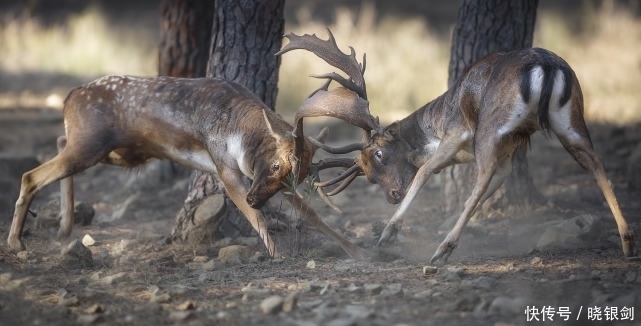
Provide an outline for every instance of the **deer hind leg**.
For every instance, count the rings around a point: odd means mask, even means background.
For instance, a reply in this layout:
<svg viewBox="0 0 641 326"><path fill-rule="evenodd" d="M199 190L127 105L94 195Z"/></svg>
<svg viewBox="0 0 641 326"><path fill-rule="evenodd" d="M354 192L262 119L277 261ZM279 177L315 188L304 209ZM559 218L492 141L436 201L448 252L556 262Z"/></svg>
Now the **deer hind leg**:
<svg viewBox="0 0 641 326"><path fill-rule="evenodd" d="M54 158L27 172L22 175L20 194L16 202L12 223L7 241L10 248L14 250L22 250L26 248L20 239L26 218L26 214L30 204L37 193L44 187L52 183L82 171L95 164L103 157L107 155L108 151L102 141L105 137L87 137L82 139L81 143L65 143L65 139L61 139L59 143L63 149ZM70 231L73 220L73 207L72 196L62 194L67 202L61 205L71 206L71 216L63 215L60 232ZM71 186L70 182L60 188L63 192ZM63 214L68 214L69 209L63 208Z"/></svg>
<svg viewBox="0 0 641 326"><path fill-rule="evenodd" d="M626 257L631 257L635 255L634 235L623 215L621 211L616 197L611 184L607 177L604 166L602 162L594 151L592 145L585 123L582 117L572 119L573 124L568 123L564 124L558 121L553 120L551 125L554 132L564 147L580 165L591 172L596 180L598 186L603 194L616 222L620 236L622 245L622 249Z"/></svg>
<svg viewBox="0 0 641 326"><path fill-rule="evenodd" d="M60 224L58 232L58 238L68 237L70 235L74 221L74 201L73 178L72 175L69 176L60 180ZM65 148L67 141L66 136L62 136L57 139L58 152L61 153Z"/></svg>
<svg viewBox="0 0 641 326"><path fill-rule="evenodd" d="M248 190L243 181L243 176L229 169L219 169L218 174L222 181L229 197L243 214L262 240L268 252L271 257L278 257L279 254L271 237L268 232L266 220L260 210L252 208L246 201L246 197Z"/></svg>

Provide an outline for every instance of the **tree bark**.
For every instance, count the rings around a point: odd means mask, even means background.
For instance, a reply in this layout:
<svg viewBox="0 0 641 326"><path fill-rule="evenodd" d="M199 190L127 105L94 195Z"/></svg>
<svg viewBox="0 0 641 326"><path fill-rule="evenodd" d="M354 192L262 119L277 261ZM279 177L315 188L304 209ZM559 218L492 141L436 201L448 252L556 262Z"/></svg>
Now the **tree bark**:
<svg viewBox="0 0 641 326"><path fill-rule="evenodd" d="M209 44L206 76L225 79L241 84L253 92L269 106L273 108L276 102L278 75L280 57L274 55L280 49L284 27L284 0L217 0L213 12L213 20L210 30L211 40ZM252 232L251 226L244 222L244 217L224 194L224 187L216 177L196 170L192 175L188 194L183 208L178 214L175 227L172 233L172 238L192 242L199 242L216 237L215 232L220 228L226 237L238 233L247 235ZM223 205L212 205L213 211L199 210L200 205L205 202L221 203L222 201L207 199L211 196L224 196Z"/></svg>
<svg viewBox="0 0 641 326"><path fill-rule="evenodd" d="M456 24L453 34L449 72L448 86L452 87L468 66L477 60L491 53L501 51L508 51L532 46L533 34L538 0L489 0L485 1L469 0L462 0L459 10ZM494 201L498 198L505 197L508 205L526 205L541 201L541 196L534 186L528 168L526 156L526 146L518 149L513 160L513 169L504 186L494 197ZM470 180L475 180L475 170L473 165L460 165L452 167L450 172L451 178L445 178L445 194L446 210L450 213L460 209L464 201L471 191L473 184ZM505 192L508 196L501 196Z"/></svg>

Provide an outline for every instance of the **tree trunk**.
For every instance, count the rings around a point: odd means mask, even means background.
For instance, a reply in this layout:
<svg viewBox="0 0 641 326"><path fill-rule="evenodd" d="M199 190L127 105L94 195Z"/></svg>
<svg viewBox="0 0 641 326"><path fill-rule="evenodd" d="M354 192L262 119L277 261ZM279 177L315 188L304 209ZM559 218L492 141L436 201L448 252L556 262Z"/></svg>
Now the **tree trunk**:
<svg viewBox="0 0 641 326"><path fill-rule="evenodd" d="M452 87L468 66L477 60L491 53L499 51L508 51L516 49L531 47L532 43L538 0L490 0L486 1L468 0L463 0L460 6L456 25L453 34L449 72L448 86ZM526 156L526 146L518 149L513 160L513 169L505 184L489 202L495 201L499 198L505 197L509 204L516 205L527 205L540 201L541 196L535 188L529 173ZM460 210L464 201L471 191L473 184L470 180L475 180L475 168L471 165L461 165L453 167L445 180L446 210L450 213ZM501 196L505 192L509 196Z"/></svg>
<svg viewBox="0 0 641 326"><path fill-rule="evenodd" d="M280 49L284 27L284 0L220 0L215 3L211 28L206 76L220 78L236 82L246 87L253 92L269 106L273 108L276 101L278 74L280 58L274 55ZM188 194L183 207L176 219L176 225L172 233L172 238L196 242L214 238L218 228L224 235L229 236L235 233L248 234L252 232L251 226L244 222L244 217L224 194L224 188L218 179L207 173L195 171L192 175Z"/></svg>
<svg viewBox="0 0 641 326"><path fill-rule="evenodd" d="M161 5L161 15L162 19L158 74L177 77L205 77L211 37L211 29L213 17L213 1L209 0L162 0Z"/></svg>

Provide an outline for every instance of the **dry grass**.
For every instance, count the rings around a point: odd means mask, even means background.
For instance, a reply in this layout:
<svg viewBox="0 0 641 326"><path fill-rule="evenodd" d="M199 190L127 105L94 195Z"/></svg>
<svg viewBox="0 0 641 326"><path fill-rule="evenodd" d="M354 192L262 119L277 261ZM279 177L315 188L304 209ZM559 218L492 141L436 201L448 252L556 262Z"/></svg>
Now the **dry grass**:
<svg viewBox="0 0 641 326"><path fill-rule="evenodd" d="M387 121L401 118L443 92L446 86L450 40L436 35L421 18L388 16L369 6L363 6L360 12L356 13L337 7L334 22L328 26L321 22L310 19L311 14L303 9L298 14L302 25L286 25L286 32L315 33L326 38L326 26L332 30L341 48L347 52L349 44L355 48L359 59L367 52L367 66L366 77L372 112ZM587 12L584 18L588 31L577 35L567 26L565 17L544 11L540 11L535 36L535 45L553 50L566 59L575 69L582 83L586 103L586 115L589 120L621 124L641 121L640 95L637 89L641 82L641 21L625 12L607 6L599 11ZM157 65L156 36L133 30L124 33L111 29L98 9L91 9L70 19L65 25L46 28L33 19L21 19L8 22L0 31L0 69L15 74L24 71L42 71L91 77L108 74L155 75ZM289 116L308 94L323 82L306 76L334 70L310 54L301 51L284 54L280 74L278 111ZM18 97L29 94L27 82ZM6 94L0 94L0 103L13 103L2 100ZM34 94L45 98L50 94ZM57 95L64 98L65 93Z"/></svg>

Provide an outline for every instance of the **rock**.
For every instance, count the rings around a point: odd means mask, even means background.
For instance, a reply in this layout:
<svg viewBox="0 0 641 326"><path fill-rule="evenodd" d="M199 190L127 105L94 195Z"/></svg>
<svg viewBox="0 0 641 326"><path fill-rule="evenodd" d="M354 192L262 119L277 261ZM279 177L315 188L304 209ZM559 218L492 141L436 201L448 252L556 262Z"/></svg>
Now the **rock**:
<svg viewBox="0 0 641 326"><path fill-rule="evenodd" d="M89 234L85 234L82 239L82 244L87 247L92 246L96 244L96 242Z"/></svg>
<svg viewBox="0 0 641 326"><path fill-rule="evenodd" d="M195 310L196 308L196 307L195 303L189 300L188 300L177 306L176 305L176 310L181 311L191 310Z"/></svg>
<svg viewBox="0 0 641 326"><path fill-rule="evenodd" d="M261 302L259 307L261 312L264 314L275 314L281 311L283 307L284 301L284 300L281 296L277 295L273 295L266 298Z"/></svg>
<svg viewBox="0 0 641 326"><path fill-rule="evenodd" d="M533 257L530 262L531 265L542 265L542 259L540 257L536 256L537 257Z"/></svg>
<svg viewBox="0 0 641 326"><path fill-rule="evenodd" d="M384 297L398 296L402 296L403 295L402 284L400 283L393 283L391 284L387 284L384 289L380 292L380 295Z"/></svg>
<svg viewBox="0 0 641 326"><path fill-rule="evenodd" d="M370 308L366 306L362 305L349 304L344 307L344 311L346 314L354 319L366 319L373 316L374 315L374 311Z"/></svg>
<svg viewBox="0 0 641 326"><path fill-rule="evenodd" d="M62 263L65 264L76 267L89 267L93 266L93 260L91 251L86 247L78 240L74 240L62 250L61 254L62 258Z"/></svg>
<svg viewBox="0 0 641 326"><path fill-rule="evenodd" d="M290 312L294 310L297 307L298 297L297 293L290 293L284 300L282 310L285 312Z"/></svg>
<svg viewBox="0 0 641 326"><path fill-rule="evenodd" d="M269 289L264 288L254 284L254 283L250 282L245 286L241 289L241 293L251 296L259 296L264 295L269 293Z"/></svg>
<svg viewBox="0 0 641 326"><path fill-rule="evenodd" d="M311 269L315 269L316 265L315 261L312 259L313 260L309 260L306 265L306 268Z"/></svg>
<svg viewBox="0 0 641 326"><path fill-rule="evenodd" d="M589 214L583 214L567 220L547 222L543 233L536 244L536 248L540 249L544 249L553 247L558 248L575 248L583 244L585 245L592 244L601 231L601 218L595 215ZM591 240L586 242L586 238Z"/></svg>
<svg viewBox="0 0 641 326"><path fill-rule="evenodd" d="M523 313L528 303L528 300L520 297L516 298L512 298L503 296L499 296L494 299L491 303L489 307L489 311L491 314L508 315L515 315Z"/></svg>
<svg viewBox="0 0 641 326"><path fill-rule="evenodd" d="M240 245L231 245L220 249L218 255L218 259L223 263L229 265L235 265L249 262L252 252L249 247Z"/></svg>
<svg viewBox="0 0 641 326"><path fill-rule="evenodd" d="M98 314L79 314L77 318L77 323L87 325L99 323L102 319L102 315Z"/></svg>

